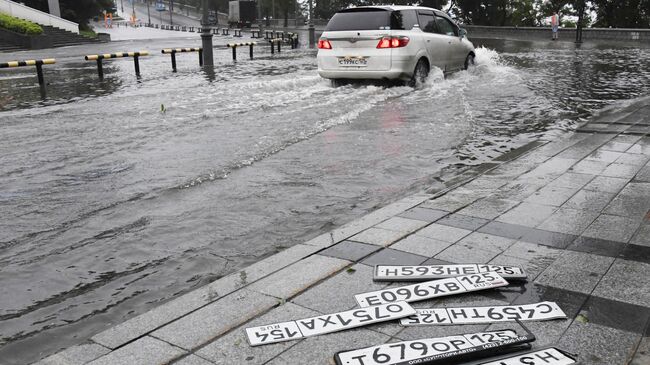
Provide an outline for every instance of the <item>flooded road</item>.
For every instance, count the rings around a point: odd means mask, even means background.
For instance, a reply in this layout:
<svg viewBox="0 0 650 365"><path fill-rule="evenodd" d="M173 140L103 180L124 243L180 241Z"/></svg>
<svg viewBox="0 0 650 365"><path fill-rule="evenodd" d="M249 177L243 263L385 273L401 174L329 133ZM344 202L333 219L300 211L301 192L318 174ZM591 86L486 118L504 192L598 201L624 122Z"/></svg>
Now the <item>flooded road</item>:
<svg viewBox="0 0 650 365"><path fill-rule="evenodd" d="M106 61L104 82L98 82L94 64L70 58L46 69L47 97L41 100L31 68L0 73L0 316L0 359L9 364L30 362L89 337L169 299L342 224L408 194L436 185L463 166L484 162L540 136L565 134L599 108L650 92L650 49L586 45L576 50L575 45L484 40L477 52L477 68L445 78L436 71L421 90L406 87L350 86L333 88L316 74L315 51L299 50L272 56L267 52L233 65L228 51L217 51L215 73L200 72L195 55L178 56L179 73L171 73L169 59L152 46L153 57L141 60L142 78L137 80L130 60Z"/></svg>

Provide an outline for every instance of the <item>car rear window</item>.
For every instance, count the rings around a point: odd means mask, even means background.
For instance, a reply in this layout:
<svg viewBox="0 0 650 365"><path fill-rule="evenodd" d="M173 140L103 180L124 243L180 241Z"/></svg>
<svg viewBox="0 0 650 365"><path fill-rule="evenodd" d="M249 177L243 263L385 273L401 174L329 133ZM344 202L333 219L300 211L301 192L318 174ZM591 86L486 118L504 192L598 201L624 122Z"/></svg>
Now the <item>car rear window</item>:
<svg viewBox="0 0 650 365"><path fill-rule="evenodd" d="M371 9L366 8L362 9L347 9L334 14L324 31L343 31L366 30L379 30L390 29L390 15L391 11L384 9Z"/></svg>

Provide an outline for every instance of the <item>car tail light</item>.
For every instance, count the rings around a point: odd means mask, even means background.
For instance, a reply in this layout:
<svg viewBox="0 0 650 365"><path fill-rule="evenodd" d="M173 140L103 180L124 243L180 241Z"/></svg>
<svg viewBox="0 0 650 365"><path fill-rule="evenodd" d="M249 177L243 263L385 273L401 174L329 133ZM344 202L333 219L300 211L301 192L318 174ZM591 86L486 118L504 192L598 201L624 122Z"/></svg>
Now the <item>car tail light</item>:
<svg viewBox="0 0 650 365"><path fill-rule="evenodd" d="M380 40L376 48L397 48L404 47L408 44L410 39L407 37L385 37L381 39Z"/></svg>
<svg viewBox="0 0 650 365"><path fill-rule="evenodd" d="M318 44L318 49L332 49L332 46L328 39L319 39Z"/></svg>

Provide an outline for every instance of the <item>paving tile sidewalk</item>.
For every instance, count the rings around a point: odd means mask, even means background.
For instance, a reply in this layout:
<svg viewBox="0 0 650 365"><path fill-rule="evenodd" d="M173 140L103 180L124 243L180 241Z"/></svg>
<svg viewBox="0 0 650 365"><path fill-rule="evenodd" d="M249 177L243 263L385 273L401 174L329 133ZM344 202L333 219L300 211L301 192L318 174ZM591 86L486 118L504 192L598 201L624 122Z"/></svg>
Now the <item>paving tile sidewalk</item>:
<svg viewBox="0 0 650 365"><path fill-rule="evenodd" d="M91 341L68 349L42 360L40 364L327 364L338 351L395 341L441 336L517 326L511 325L475 325L402 327L397 323L384 323L321 336L252 348L246 343L244 327L280 322L355 308L354 294L381 289L391 284L371 281L373 264L487 263L522 266L528 273L528 281L501 288L412 304L416 307L522 304L548 300L558 302L570 319L529 323L529 327L538 337L535 348L552 344L579 355L582 364L650 364L650 163L650 136L638 127L625 134L618 125L643 125L650 120L650 97L634 103L617 114L626 120L616 125L616 113L605 113L591 121L585 130L560 140L539 144L514 159L501 158L489 166L494 167L452 189L435 194L423 193L408 197L328 233L291 248L94 336Z"/></svg>

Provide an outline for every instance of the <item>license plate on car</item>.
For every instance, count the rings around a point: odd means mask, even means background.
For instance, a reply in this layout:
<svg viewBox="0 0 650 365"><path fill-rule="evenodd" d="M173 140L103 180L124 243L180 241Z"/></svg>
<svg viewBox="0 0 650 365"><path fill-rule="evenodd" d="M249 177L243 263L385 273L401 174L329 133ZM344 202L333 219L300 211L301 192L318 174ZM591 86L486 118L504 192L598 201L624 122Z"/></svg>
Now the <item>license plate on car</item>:
<svg viewBox="0 0 650 365"><path fill-rule="evenodd" d="M487 272L444 279L424 282L416 284L354 295L355 299L361 307L365 307L387 303L403 301L410 302L451 295L480 290L505 286L509 283L498 274L493 272Z"/></svg>
<svg viewBox="0 0 650 365"><path fill-rule="evenodd" d="M398 319L415 314L417 312L408 303L403 302L390 303L371 307L354 309L347 311L287 322L272 324L249 328L245 329L250 346L254 346L286 341L344 330L362 326L369 324Z"/></svg>
<svg viewBox="0 0 650 365"><path fill-rule="evenodd" d="M354 57L350 56L348 57L338 57L338 62L339 66L346 67L366 67L368 63L368 61L367 57L357 56Z"/></svg>
<svg viewBox="0 0 650 365"><path fill-rule="evenodd" d="M386 265L375 265L374 278L375 281L419 281L439 279L464 275L474 274L486 272L495 272L505 279L526 279L527 275L521 267L511 266L492 265L480 264L461 264L457 265L432 265L410 266Z"/></svg>
<svg viewBox="0 0 650 365"><path fill-rule="evenodd" d="M423 309L417 309L417 314L400 320L400 324L404 326L437 325L468 324L480 324L513 321L517 320L524 321L540 321L566 318L566 314L562 310L555 302L541 302L532 304L520 305L498 306L466 307Z"/></svg>
<svg viewBox="0 0 650 365"><path fill-rule="evenodd" d="M405 364L426 363L421 361L427 357L450 355L454 352L467 353L478 347L493 346L502 342L519 338L516 332L512 330L500 330L502 331L483 332L437 338L433 338L384 344L355 350L338 352L334 357L338 365L354 365Z"/></svg>
<svg viewBox="0 0 650 365"><path fill-rule="evenodd" d="M538 350L515 356L500 359L495 361L483 362L478 365L520 365L524 364L533 365L567 365L576 364L576 360L564 352L554 348L545 348L547 349Z"/></svg>

